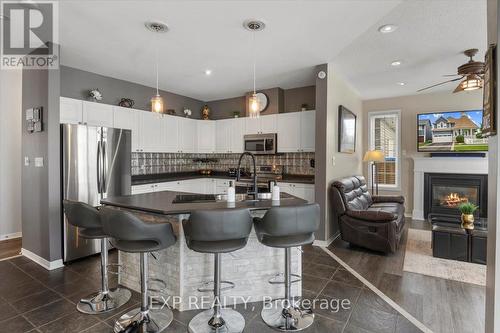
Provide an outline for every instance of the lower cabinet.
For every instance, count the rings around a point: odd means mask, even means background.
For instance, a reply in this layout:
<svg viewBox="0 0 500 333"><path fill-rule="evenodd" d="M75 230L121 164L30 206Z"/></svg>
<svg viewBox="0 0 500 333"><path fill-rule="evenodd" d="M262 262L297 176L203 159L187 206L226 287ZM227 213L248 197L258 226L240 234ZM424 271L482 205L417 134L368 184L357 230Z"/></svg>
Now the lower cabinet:
<svg viewBox="0 0 500 333"><path fill-rule="evenodd" d="M137 185L132 186L131 194L140 194L161 191L173 191L203 194L226 194L231 180L230 179L208 178L199 178L195 179L192 179L168 182L155 183L151 184ZM288 183L280 182L278 183L281 192L285 192L308 201L310 203L315 203L314 184Z"/></svg>
<svg viewBox="0 0 500 333"><path fill-rule="evenodd" d="M284 192L303 199L308 201L308 203L315 203L315 197L314 184L289 183L285 182L278 182L278 186L280 187L280 192Z"/></svg>

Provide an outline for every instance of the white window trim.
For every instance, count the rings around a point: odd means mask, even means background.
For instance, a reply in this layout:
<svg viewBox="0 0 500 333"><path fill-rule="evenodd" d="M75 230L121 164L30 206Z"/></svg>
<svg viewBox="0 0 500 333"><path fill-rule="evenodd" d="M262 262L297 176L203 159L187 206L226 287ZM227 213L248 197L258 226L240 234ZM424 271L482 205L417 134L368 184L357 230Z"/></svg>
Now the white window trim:
<svg viewBox="0 0 500 333"><path fill-rule="evenodd" d="M387 191L401 191L401 158L401 110L389 110L385 111L374 111L368 112L368 149L373 151L374 147L374 140L372 132L373 124L372 126L373 116L388 115L397 115L397 125L396 132L398 148L396 152L397 153L396 162L396 185L387 185L379 184L379 189ZM370 162L367 167L368 181L370 185L372 180Z"/></svg>

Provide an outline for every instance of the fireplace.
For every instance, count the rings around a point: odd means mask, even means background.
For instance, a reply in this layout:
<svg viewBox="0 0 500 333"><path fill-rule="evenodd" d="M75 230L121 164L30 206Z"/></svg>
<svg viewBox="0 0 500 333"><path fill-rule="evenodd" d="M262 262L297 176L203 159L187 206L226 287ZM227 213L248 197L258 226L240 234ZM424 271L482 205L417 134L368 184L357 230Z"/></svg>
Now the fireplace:
<svg viewBox="0 0 500 333"><path fill-rule="evenodd" d="M458 208L459 205L466 202L470 202L480 207L476 213L477 216L487 218L487 175L471 174L428 173L424 173L424 216L427 217L429 213L449 215L460 215Z"/></svg>

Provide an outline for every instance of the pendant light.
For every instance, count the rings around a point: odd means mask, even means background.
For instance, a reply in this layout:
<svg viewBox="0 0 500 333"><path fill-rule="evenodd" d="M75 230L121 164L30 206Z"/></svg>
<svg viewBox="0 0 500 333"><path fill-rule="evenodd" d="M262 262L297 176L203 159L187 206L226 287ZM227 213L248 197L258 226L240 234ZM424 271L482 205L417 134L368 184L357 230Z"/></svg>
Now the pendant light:
<svg viewBox="0 0 500 333"><path fill-rule="evenodd" d="M165 103L163 99L159 93L159 49L158 51L159 46L159 42L157 39L156 43L156 58L155 56L156 63L156 95L151 98L151 111L158 113L163 113L165 107ZM168 31L168 28L166 24L157 22L148 22L144 25L151 31L157 33L163 33Z"/></svg>
<svg viewBox="0 0 500 333"><path fill-rule="evenodd" d="M252 38L253 65L253 92L249 99L249 118L258 118L260 115L261 106L256 91L256 59L255 32L260 31L264 29L265 25L262 21L254 20L248 20L244 22L244 26L247 30L251 31L253 35Z"/></svg>

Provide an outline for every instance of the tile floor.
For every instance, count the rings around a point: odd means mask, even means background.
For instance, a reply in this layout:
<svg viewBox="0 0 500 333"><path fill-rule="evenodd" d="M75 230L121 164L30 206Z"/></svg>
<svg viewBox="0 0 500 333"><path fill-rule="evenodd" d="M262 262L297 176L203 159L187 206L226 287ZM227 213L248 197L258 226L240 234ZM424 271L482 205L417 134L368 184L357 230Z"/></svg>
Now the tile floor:
<svg viewBox="0 0 500 333"><path fill-rule="evenodd" d="M122 308L116 311L96 316L85 315L77 312L75 305L81 297L99 289L99 257L91 257L54 271L47 271L25 257L19 257L0 262L0 333L27 332L59 333L66 332L76 333L83 332L112 332L112 327L115 319L128 310L138 305L140 296L134 292L132 299ZM419 332L419 330L395 311L386 303L319 248L307 247L304 252L303 296L311 300L315 298L322 300L348 299L351 305L348 310L333 311L317 308L315 322L306 332L358 332L362 333ZM255 303L245 308L239 304L236 309L245 316L246 322L245 332L275 332L267 327L260 318L261 303ZM164 332L187 332L187 323L198 311L179 312L174 310L174 322ZM111 253L110 262L116 261L116 253ZM116 284L116 278L110 282Z"/></svg>

